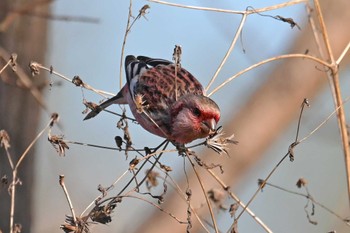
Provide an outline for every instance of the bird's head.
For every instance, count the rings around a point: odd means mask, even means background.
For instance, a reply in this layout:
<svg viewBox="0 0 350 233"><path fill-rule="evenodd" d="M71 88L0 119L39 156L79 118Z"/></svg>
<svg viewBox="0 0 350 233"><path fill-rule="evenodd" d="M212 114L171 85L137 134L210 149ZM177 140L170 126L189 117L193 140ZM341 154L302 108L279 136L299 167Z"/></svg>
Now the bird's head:
<svg viewBox="0 0 350 233"><path fill-rule="evenodd" d="M216 125L220 118L220 110L218 106L214 101L207 97L200 95L189 94L183 96L175 102L171 108L171 125L170 139L176 142L185 144L199 138L204 138L214 133L216 128Z"/></svg>

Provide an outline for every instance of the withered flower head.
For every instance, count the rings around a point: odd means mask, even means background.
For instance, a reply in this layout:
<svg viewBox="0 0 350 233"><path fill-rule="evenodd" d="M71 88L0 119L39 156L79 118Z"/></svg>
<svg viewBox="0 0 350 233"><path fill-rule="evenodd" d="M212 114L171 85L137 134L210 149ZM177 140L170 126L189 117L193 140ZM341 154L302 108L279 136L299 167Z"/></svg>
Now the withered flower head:
<svg viewBox="0 0 350 233"><path fill-rule="evenodd" d="M307 180L303 178L299 178L296 184L298 188L301 188L306 186L307 184Z"/></svg>
<svg viewBox="0 0 350 233"><path fill-rule="evenodd" d="M205 142L206 146L213 150L219 154L226 153L224 154L229 155L227 150L228 144L238 144L238 141L233 140L234 136L234 134L228 137L224 137L224 133L222 131L222 127L220 126L213 135L209 136Z"/></svg>
<svg viewBox="0 0 350 233"><path fill-rule="evenodd" d="M2 130L0 130L0 143L1 147L4 147L6 151L9 147L10 149L10 138L7 132L8 131Z"/></svg>
<svg viewBox="0 0 350 233"><path fill-rule="evenodd" d="M60 156L65 156L65 150L70 148L68 146L63 140L63 136L53 135L51 137L51 134L48 138L48 140L51 144L56 150Z"/></svg>

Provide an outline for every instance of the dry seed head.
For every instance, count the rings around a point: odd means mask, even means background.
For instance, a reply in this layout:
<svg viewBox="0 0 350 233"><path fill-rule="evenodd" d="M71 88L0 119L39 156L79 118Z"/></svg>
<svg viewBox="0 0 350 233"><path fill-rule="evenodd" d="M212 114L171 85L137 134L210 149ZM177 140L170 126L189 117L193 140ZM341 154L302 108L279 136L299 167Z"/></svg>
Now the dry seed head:
<svg viewBox="0 0 350 233"><path fill-rule="evenodd" d="M134 98L134 100L136 107L137 112L141 114L143 111L144 113L145 108L149 107L147 106L149 105L145 105L144 95L138 94L136 94Z"/></svg>
<svg viewBox="0 0 350 233"><path fill-rule="evenodd" d="M10 149L10 138L7 132L8 131L2 130L0 130L0 143L1 147L3 147L7 150L9 147Z"/></svg>
<svg viewBox="0 0 350 233"><path fill-rule="evenodd" d="M31 72L32 76L34 76L40 74L40 67L41 65L39 63L32 61L29 65Z"/></svg>

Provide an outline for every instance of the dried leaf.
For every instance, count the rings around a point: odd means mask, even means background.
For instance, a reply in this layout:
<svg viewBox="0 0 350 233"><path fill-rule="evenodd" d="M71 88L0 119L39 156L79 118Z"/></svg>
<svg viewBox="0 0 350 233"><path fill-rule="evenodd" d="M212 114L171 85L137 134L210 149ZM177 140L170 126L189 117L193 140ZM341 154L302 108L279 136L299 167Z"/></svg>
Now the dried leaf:
<svg viewBox="0 0 350 233"><path fill-rule="evenodd" d="M303 178L299 178L296 184L298 188L301 188L306 186L308 182L307 181L307 180Z"/></svg>
<svg viewBox="0 0 350 233"><path fill-rule="evenodd" d="M10 138L7 132L8 131L3 130L0 130L0 143L1 147L4 147L6 151L7 150L10 148Z"/></svg>
<svg viewBox="0 0 350 233"><path fill-rule="evenodd" d="M82 80L79 76L74 76L72 80L72 83L76 85L77 86L82 86L84 84Z"/></svg>
<svg viewBox="0 0 350 233"><path fill-rule="evenodd" d="M56 150L60 156L65 156L65 150L70 148L68 146L63 140L63 136L53 135L48 137L48 140L51 144Z"/></svg>

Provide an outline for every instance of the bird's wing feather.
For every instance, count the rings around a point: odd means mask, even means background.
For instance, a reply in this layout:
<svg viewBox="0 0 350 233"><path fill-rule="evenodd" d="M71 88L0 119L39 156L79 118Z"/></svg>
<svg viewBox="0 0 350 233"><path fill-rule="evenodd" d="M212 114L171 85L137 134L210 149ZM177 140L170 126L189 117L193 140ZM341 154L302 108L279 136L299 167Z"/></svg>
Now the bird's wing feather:
<svg viewBox="0 0 350 233"><path fill-rule="evenodd" d="M135 90L137 86L139 81L139 77L146 71L148 70L147 64L144 62L139 60L133 56L132 55L128 55L125 60L125 65L126 77L132 99L134 99L136 92L135 94Z"/></svg>
<svg viewBox="0 0 350 233"><path fill-rule="evenodd" d="M168 65L173 64L173 62L163 59L156 58L152 58L144 56L138 56L137 58L138 60L143 62L150 66L155 67L159 65Z"/></svg>
<svg viewBox="0 0 350 233"><path fill-rule="evenodd" d="M202 95L203 93L203 88L196 78L190 74L187 70L180 68L175 76L175 67L174 63L169 65L159 65L155 67L150 68L139 77L138 82L136 86L134 91L142 96L146 106L150 106L146 109L151 115L165 117L161 114L170 114L168 110L174 102L178 99L187 94ZM177 91L175 91L175 87L177 87Z"/></svg>

